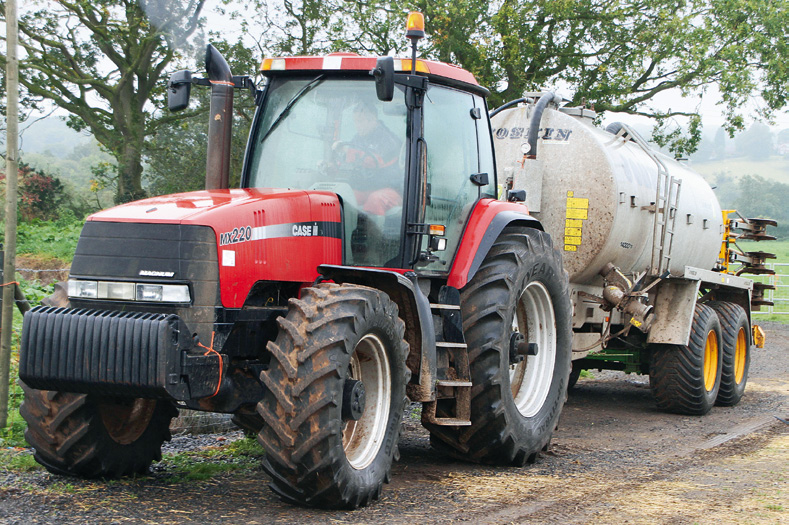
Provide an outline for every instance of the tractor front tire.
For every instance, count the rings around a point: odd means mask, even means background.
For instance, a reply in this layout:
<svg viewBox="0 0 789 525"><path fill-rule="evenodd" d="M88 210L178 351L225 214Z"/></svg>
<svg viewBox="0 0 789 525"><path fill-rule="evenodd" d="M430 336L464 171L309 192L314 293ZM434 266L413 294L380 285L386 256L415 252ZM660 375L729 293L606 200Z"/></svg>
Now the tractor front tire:
<svg viewBox="0 0 789 525"><path fill-rule="evenodd" d="M549 235L536 229L509 227L499 236L470 282L461 290L461 305L472 379L471 427L427 425L433 447L452 456L481 463L519 466L534 462L540 451L547 448L567 397L568 381L571 369L572 317L567 274L563 269L560 253L554 249ZM510 347L515 332L519 332L527 343L536 343L536 355L529 355L520 363L512 364Z"/></svg>
<svg viewBox="0 0 789 525"><path fill-rule="evenodd" d="M405 324L399 319L397 307L383 291L360 286L324 283L303 290L300 299L290 299L288 316L278 319L279 334L267 347L272 356L269 369L260 374L267 389L256 410L265 422L257 438L266 452L262 465L272 478L271 487L283 500L294 504L325 508L356 509L379 497L383 483L389 481L391 465L395 456L405 402L405 388L410 375L405 363L409 346L404 340Z"/></svg>
<svg viewBox="0 0 789 525"><path fill-rule="evenodd" d="M747 381L750 359L750 327L745 309L733 302L711 301L706 304L715 310L720 321L721 329L722 366L720 387L716 401L718 406L734 406L738 404L744 394Z"/></svg>
<svg viewBox="0 0 789 525"><path fill-rule="evenodd" d="M720 347L722 338L720 323L714 309L704 304L696 304L688 345L655 345L652 349L650 368L650 386L659 409L669 412L691 415L704 415L711 409L716 400L721 382L722 358Z"/></svg>
<svg viewBox="0 0 789 525"><path fill-rule="evenodd" d="M32 389L22 383L25 398L19 410L28 425L24 438L35 450L35 460L52 473L90 478L116 478L127 475L146 473L153 460L161 460L161 444L171 438L169 427L171 419L177 415L177 410L170 402L150 399L134 399L100 400L91 395Z"/></svg>

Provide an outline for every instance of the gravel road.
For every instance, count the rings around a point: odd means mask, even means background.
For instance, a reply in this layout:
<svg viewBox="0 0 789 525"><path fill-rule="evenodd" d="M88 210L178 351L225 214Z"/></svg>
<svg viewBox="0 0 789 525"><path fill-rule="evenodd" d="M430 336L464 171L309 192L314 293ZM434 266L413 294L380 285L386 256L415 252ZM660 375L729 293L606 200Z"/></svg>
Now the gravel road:
<svg viewBox="0 0 789 525"><path fill-rule="evenodd" d="M695 417L666 414L656 411L646 377L610 372L593 372L594 378L582 378L570 395L550 450L535 464L522 468L494 468L457 462L434 454L417 419L407 418L400 445L401 457L380 501L367 508L351 512L331 512L292 507L280 502L268 488L268 479L259 468L241 468L198 481L173 482L171 472L177 467L171 460L155 465L150 476L114 482L93 482L51 475L40 469L24 472L0 467L0 522L9 524L50 523L371 523L460 522L488 523L789 523L789 426L778 418L789 421L789 325L763 323L768 335L767 349L754 349L747 392L740 405L731 408L715 407L707 416ZM214 461L222 461L221 447L242 437L239 431L223 435L177 436L165 451L218 450Z"/></svg>

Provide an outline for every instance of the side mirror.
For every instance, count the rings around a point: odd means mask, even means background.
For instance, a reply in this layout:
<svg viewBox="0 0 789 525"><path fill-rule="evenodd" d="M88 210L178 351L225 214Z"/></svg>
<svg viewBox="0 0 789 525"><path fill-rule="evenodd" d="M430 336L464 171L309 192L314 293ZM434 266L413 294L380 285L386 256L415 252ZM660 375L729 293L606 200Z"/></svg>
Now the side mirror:
<svg viewBox="0 0 789 525"><path fill-rule="evenodd" d="M191 71L185 70L175 72L171 76L168 85L168 107L170 111L177 111L185 109L188 105L192 84L192 75Z"/></svg>
<svg viewBox="0 0 789 525"><path fill-rule="evenodd" d="M377 59L376 68L371 72L375 79L376 93L379 100L386 102L392 101L394 94L394 57L381 57Z"/></svg>

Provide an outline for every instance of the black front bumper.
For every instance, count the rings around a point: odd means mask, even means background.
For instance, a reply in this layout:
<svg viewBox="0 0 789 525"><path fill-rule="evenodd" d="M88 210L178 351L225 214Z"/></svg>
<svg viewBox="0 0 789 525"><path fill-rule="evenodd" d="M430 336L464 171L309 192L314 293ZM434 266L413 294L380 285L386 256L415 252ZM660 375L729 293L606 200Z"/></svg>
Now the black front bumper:
<svg viewBox="0 0 789 525"><path fill-rule="evenodd" d="M193 347L191 332L177 315L171 314L94 310L48 307L38 307L25 314L21 344L19 371L20 379L32 388L113 396L166 398L182 401L210 396L215 392L222 372L218 354Z"/></svg>

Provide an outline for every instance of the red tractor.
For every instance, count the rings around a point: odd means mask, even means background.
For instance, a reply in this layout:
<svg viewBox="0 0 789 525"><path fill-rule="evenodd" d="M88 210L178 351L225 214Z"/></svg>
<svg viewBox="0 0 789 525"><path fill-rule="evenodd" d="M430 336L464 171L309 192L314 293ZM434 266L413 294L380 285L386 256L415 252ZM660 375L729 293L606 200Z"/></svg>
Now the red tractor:
<svg viewBox="0 0 789 525"><path fill-rule="evenodd" d="M185 108L192 83L212 85L207 190L145 199L96 213L84 224L66 289L25 316L19 369L26 395L22 409L36 460L54 473L92 477L113 477L144 472L159 456L177 407L234 414L235 423L258 434L273 490L288 502L321 507L356 508L377 499L390 474L407 400L422 403L422 421L436 450L473 462L523 466L548 445L565 401L571 356L571 310L566 273L549 237L523 204L523 191L500 201L485 90L471 74L455 66L416 58L416 41L425 34L419 23L408 28L414 51L411 59L369 58L352 54L264 59L261 69L265 79L260 90L246 77L233 77L224 59L210 45L206 56L208 80L177 72L170 81L170 108ZM257 104L239 189L227 189L230 118L235 88L251 88Z"/></svg>

